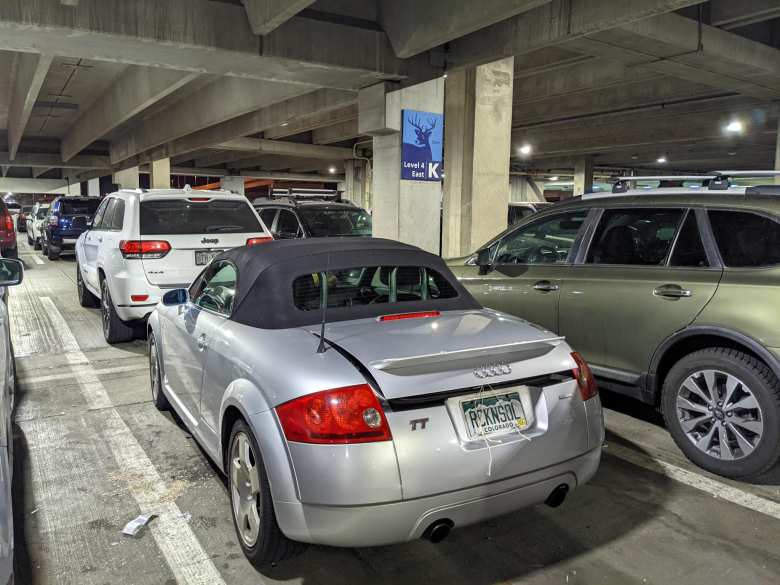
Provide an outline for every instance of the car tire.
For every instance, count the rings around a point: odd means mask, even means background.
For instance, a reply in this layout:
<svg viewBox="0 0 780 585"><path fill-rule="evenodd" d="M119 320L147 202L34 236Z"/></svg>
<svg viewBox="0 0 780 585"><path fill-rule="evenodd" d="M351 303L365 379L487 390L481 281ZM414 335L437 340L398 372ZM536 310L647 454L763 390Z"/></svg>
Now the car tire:
<svg viewBox="0 0 780 585"><path fill-rule="evenodd" d="M706 470L726 477L744 479L759 476L771 469L780 460L780 381L765 364L753 356L732 348L714 347L690 353L676 363L665 378L662 393L662 410L667 427L678 446L690 460Z"/></svg>
<svg viewBox="0 0 780 585"><path fill-rule="evenodd" d="M107 343L112 344L130 341L133 339L133 328L120 319L116 312L111 298L107 280L103 279L101 282L101 314L104 337Z"/></svg>
<svg viewBox="0 0 780 585"><path fill-rule="evenodd" d="M15 247L14 248L10 248L3 251L3 257L11 259L18 259L18 249L19 248Z"/></svg>
<svg viewBox="0 0 780 585"><path fill-rule="evenodd" d="M34 245L34 242L29 232L27 234L27 241L28 245Z"/></svg>
<svg viewBox="0 0 780 585"><path fill-rule="evenodd" d="M85 285L81 272L80 266L77 262L76 269L76 281L78 298L80 306L88 308L94 308L99 306L99 300Z"/></svg>
<svg viewBox="0 0 780 585"><path fill-rule="evenodd" d="M48 245L46 255L50 261L57 261L60 257L61 249L50 245Z"/></svg>
<svg viewBox="0 0 780 585"><path fill-rule="evenodd" d="M33 249L36 250L41 250L42 244L41 245L41 240L40 238L36 238L33 242Z"/></svg>
<svg viewBox="0 0 780 585"><path fill-rule="evenodd" d="M161 411L169 410L170 406L168 399L164 392L162 384L162 376L161 363L155 337L150 332L148 345L149 349L150 382L151 384L152 400L156 408Z"/></svg>
<svg viewBox="0 0 780 585"><path fill-rule="evenodd" d="M288 559L301 553L306 548L305 544L290 540L282 532L277 523L270 486L257 442L252 432L244 420L238 419L233 426L227 451L225 467L228 477L228 487L231 504L231 514L239 543L247 559L257 568L261 568L269 564ZM253 534L249 519L250 515L255 518L257 535L252 538ZM258 486L257 493L251 493L253 483ZM248 478L251 473L257 474L251 482ZM249 465L243 460L249 458Z"/></svg>
<svg viewBox="0 0 780 585"><path fill-rule="evenodd" d="M42 253L44 256L48 256L48 247L45 239L41 236L40 240L40 244Z"/></svg>

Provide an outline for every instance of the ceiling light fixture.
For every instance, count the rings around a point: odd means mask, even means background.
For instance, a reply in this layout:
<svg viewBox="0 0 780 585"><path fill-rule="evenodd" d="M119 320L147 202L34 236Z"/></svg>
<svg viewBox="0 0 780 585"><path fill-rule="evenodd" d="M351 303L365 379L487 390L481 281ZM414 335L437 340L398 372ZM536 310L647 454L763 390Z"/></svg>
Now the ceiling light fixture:
<svg viewBox="0 0 780 585"><path fill-rule="evenodd" d="M523 144L519 149L519 153L524 156L527 156L531 154L532 150L532 148L530 144Z"/></svg>
<svg viewBox="0 0 780 585"><path fill-rule="evenodd" d="M559 180L559 176L553 176L548 180L553 181L557 181Z"/></svg>
<svg viewBox="0 0 780 585"><path fill-rule="evenodd" d="M667 157L662 155L657 158L656 162L660 164L664 164L668 162L667 159Z"/></svg>
<svg viewBox="0 0 780 585"><path fill-rule="evenodd" d="M724 130L728 133L739 134L743 133L744 129L743 123L738 120L733 120L726 125Z"/></svg>
<svg viewBox="0 0 780 585"><path fill-rule="evenodd" d="M331 174L335 174L336 172L336 168L334 167L330 167L329 169L329 173Z"/></svg>

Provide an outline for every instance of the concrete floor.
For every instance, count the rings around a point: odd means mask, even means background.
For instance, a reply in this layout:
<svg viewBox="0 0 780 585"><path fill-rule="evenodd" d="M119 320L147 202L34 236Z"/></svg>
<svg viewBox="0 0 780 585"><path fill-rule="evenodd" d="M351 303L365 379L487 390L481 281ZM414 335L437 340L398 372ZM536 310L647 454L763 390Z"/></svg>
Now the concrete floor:
<svg viewBox="0 0 780 585"><path fill-rule="evenodd" d="M27 267L25 283L11 291L9 306L18 373L15 443L15 504L17 529L18 583L71 585L200 583L204 585L273 583L318 584L514 583L543 584L778 584L780 569L780 477L767 477L761 485L745 485L706 475L687 462L658 423L655 413L631 402L607 397L608 444L600 471L590 484L575 492L559 510L537 507L455 532L439 546L420 541L392 547L349 550L312 547L302 556L258 574L244 559L234 534L225 482L181 425L151 405L144 342L108 347L101 336L99 312L78 307L75 288L75 263L69 257L52 263L22 244L21 256ZM120 535L121 527L140 512L165 509L169 524L151 524L137 539ZM181 549L162 546L171 521L182 538Z"/></svg>

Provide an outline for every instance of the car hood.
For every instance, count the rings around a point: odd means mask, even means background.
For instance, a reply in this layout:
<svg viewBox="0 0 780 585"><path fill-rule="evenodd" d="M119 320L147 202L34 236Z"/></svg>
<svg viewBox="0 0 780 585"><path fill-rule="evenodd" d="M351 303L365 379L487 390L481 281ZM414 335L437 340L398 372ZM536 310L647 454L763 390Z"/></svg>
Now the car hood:
<svg viewBox="0 0 780 585"><path fill-rule="evenodd" d="M376 381L383 395L389 399L443 392L534 377L570 369L573 363L568 348L562 338L520 319L490 309L442 312L438 317L383 321L368 319L327 324L325 339L353 357ZM308 331L319 336L319 326L309 326Z"/></svg>

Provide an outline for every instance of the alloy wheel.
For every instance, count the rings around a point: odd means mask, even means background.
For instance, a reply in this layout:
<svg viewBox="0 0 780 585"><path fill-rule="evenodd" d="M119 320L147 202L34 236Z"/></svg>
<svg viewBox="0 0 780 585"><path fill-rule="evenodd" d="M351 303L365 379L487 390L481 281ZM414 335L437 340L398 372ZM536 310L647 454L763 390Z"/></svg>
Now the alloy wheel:
<svg viewBox="0 0 780 585"><path fill-rule="evenodd" d="M159 387L159 369L157 355L156 344L151 340L149 352L150 366L150 378L152 394L154 400L157 400L160 388Z"/></svg>
<svg viewBox="0 0 780 585"><path fill-rule="evenodd" d="M687 377L678 390L676 401L677 420L682 430L693 444L700 450L710 456L725 461L734 461L748 456L759 446L764 430L764 420L760 406L754 394L746 384L732 374L716 370L699 370Z"/></svg>
<svg viewBox="0 0 780 585"><path fill-rule="evenodd" d="M235 436L232 444L230 456L231 492L232 507L239 535L245 546L252 548L256 543L259 536L261 521L260 510L258 505L261 487L260 477L250 440L247 434L239 431Z"/></svg>
<svg viewBox="0 0 780 585"><path fill-rule="evenodd" d="M101 312L104 335L107 339L108 337L110 326L110 298L108 288L104 280L104 282L101 288Z"/></svg>

